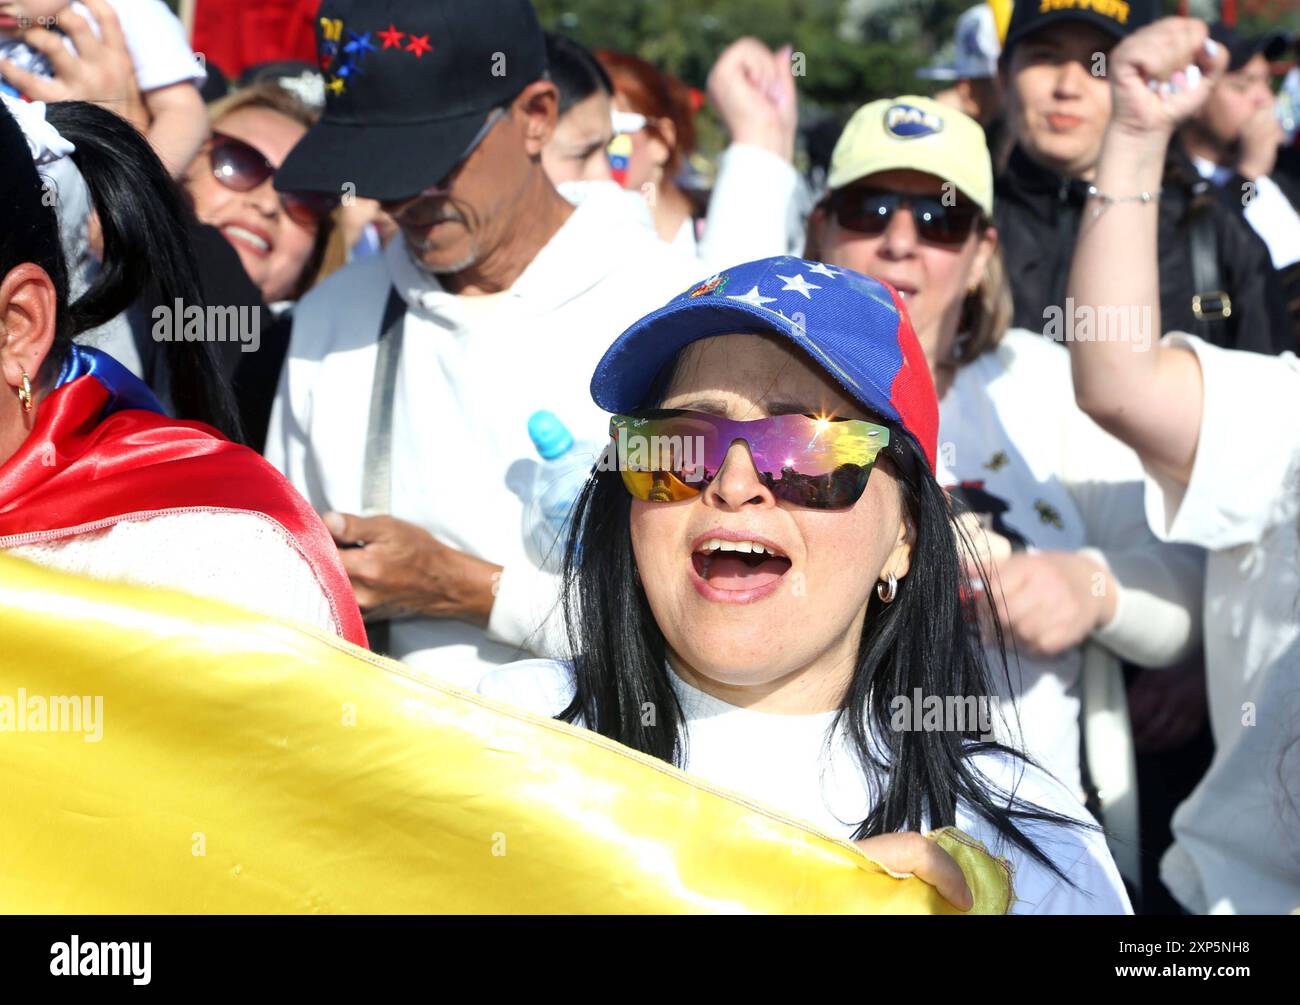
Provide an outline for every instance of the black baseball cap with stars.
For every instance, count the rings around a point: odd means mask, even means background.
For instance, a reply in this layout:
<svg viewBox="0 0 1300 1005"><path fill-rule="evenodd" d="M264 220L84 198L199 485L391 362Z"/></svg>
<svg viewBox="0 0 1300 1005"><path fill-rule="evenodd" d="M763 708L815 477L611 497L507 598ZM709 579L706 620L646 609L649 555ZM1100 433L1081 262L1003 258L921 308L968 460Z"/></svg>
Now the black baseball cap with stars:
<svg viewBox="0 0 1300 1005"><path fill-rule="evenodd" d="M456 165L493 110L511 101L529 84L546 76L545 37L529 0L437 0L323 0L316 22L319 66L325 78L325 107L322 117L295 146L275 176L275 187L282 191L341 192L350 183L354 195L388 201L410 197L440 182Z"/></svg>

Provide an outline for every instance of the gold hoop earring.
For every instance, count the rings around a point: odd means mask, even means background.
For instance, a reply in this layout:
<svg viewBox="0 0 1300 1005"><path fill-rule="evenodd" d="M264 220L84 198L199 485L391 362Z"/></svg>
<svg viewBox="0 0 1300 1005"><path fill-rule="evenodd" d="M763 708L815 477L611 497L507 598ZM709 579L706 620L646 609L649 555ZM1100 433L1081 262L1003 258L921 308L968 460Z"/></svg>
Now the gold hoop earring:
<svg viewBox="0 0 1300 1005"><path fill-rule="evenodd" d="M898 582L897 578L892 571L886 574L886 578L884 582L878 583L877 588L877 592L878 596L882 602L888 604L893 602L897 596Z"/></svg>
<svg viewBox="0 0 1300 1005"><path fill-rule="evenodd" d="M25 412L30 413L33 408L33 398L30 381L28 375L25 371L21 371L21 386L18 390L18 398Z"/></svg>

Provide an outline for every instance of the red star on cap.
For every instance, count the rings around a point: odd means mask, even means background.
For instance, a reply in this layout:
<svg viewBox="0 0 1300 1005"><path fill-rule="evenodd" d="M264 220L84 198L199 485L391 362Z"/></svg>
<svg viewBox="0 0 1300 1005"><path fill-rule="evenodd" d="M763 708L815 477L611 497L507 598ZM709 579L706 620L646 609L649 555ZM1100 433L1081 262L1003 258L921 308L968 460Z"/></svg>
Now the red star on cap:
<svg viewBox="0 0 1300 1005"><path fill-rule="evenodd" d="M405 50L413 53L420 59L424 53L433 51L433 47L428 44L428 35L419 36L412 34Z"/></svg>
<svg viewBox="0 0 1300 1005"><path fill-rule="evenodd" d="M377 36L384 41L383 49L393 47L402 49L401 39L405 37L405 33L396 30L394 25L391 22L389 29L385 31L381 31L377 32Z"/></svg>

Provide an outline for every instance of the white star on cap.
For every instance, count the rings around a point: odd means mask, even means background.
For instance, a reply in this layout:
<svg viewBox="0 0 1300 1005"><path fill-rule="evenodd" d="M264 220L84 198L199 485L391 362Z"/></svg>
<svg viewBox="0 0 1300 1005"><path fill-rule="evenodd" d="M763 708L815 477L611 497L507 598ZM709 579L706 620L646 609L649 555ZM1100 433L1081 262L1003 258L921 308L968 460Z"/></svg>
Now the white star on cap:
<svg viewBox="0 0 1300 1005"><path fill-rule="evenodd" d="M743 295L736 295L728 296L727 299L731 299L747 303L754 306L759 307L766 303L775 302L776 298L765 297L760 294L756 285L754 285L749 292Z"/></svg>
<svg viewBox="0 0 1300 1005"><path fill-rule="evenodd" d="M837 278L841 273L834 270L820 261L808 267L809 272L820 274L829 278Z"/></svg>
<svg viewBox="0 0 1300 1005"><path fill-rule="evenodd" d="M781 291L793 290L800 293L807 299L811 299L811 295L810 290L819 289L822 287L809 283L803 275L797 273L793 276L786 276L778 274L776 276L786 282Z"/></svg>

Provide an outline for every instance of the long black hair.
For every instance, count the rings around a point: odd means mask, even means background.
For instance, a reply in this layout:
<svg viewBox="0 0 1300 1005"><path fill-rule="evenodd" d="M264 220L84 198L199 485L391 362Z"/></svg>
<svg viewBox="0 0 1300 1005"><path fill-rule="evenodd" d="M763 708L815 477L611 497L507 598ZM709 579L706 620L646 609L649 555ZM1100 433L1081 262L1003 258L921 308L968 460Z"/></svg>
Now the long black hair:
<svg viewBox="0 0 1300 1005"><path fill-rule="evenodd" d="M973 722L966 731L891 729L891 707L898 696L928 695L985 697L997 694L961 553L975 554L913 437L894 423L886 461L898 475L903 507L915 535L908 574L898 583L896 599L886 604L872 593L859 644L855 670L834 725L845 728L850 747L866 773L879 770L885 780L880 796L854 837L953 825L958 799L989 823L1006 839L1061 877L1060 870L1017 825L1017 820L1083 827L1078 821L1010 797L971 765L971 756L994 750L1028 765L1033 760L1001 743L984 738ZM620 743L681 767L685 762L684 715L666 663L667 647L638 579L630 531L631 499L618 472L597 467L576 503L564 556L562 602L576 681L575 697L558 718L581 723ZM1003 641L996 617L990 617L1001 673L1010 682ZM668 381L663 373L654 384L661 391ZM652 391L647 401L660 401L663 396Z"/></svg>
<svg viewBox="0 0 1300 1005"><path fill-rule="evenodd" d="M85 181L103 236L102 264L89 287L70 304L68 264L60 243L55 209L32 161L20 129L6 108L0 107L0 157L7 180L0 188L0 277L24 262L40 266L50 277L56 292L56 331L53 345L37 381L47 387L68 356L73 338L118 316L153 284L164 304L204 305L196 261L185 239L193 213L145 138L117 114L85 102L63 102L47 105L46 120L77 148L70 156ZM175 409L180 417L206 422L236 441L242 437L233 397L221 375L214 348L208 342L177 342L163 353Z"/></svg>

